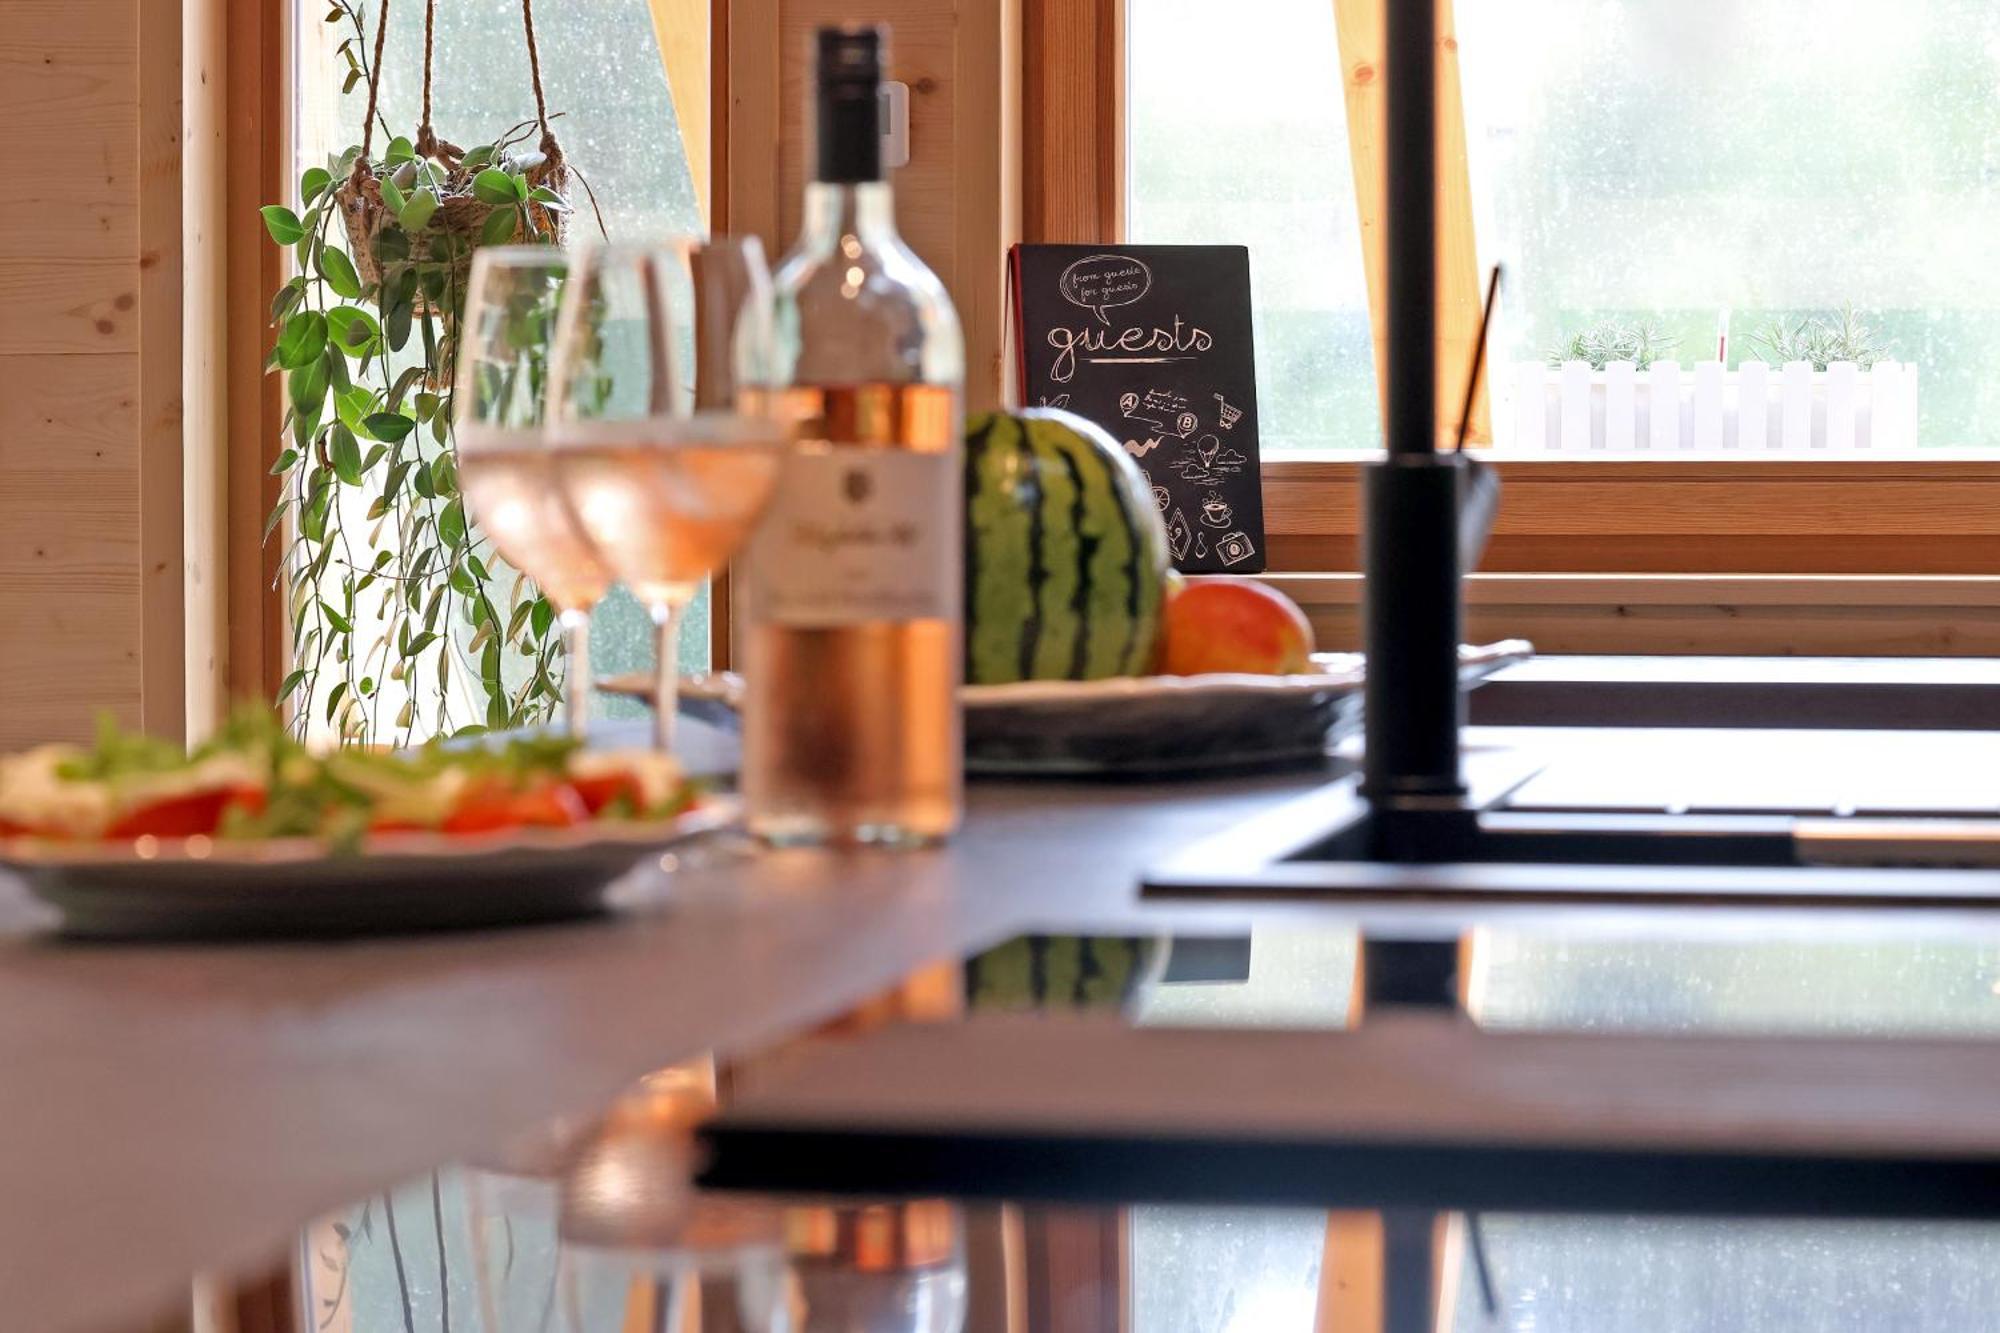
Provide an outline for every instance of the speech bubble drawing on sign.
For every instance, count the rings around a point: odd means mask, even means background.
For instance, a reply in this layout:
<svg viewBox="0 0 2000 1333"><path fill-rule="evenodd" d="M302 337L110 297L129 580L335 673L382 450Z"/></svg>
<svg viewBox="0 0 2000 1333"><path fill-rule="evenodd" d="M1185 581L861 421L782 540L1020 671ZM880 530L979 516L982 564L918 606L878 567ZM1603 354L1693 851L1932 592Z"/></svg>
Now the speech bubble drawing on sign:
<svg viewBox="0 0 2000 1333"><path fill-rule="evenodd" d="M1151 285L1151 273L1145 264L1131 257L1114 254L1096 254L1074 261L1063 271L1058 284L1061 295L1072 304L1094 311L1100 322L1108 326L1107 308L1132 304L1145 296Z"/></svg>

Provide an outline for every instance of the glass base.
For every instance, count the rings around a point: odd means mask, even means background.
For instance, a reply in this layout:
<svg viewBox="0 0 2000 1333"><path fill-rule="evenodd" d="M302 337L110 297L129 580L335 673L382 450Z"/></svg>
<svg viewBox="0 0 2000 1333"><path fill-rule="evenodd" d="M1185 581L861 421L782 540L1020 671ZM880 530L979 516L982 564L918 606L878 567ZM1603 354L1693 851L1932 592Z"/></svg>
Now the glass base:
<svg viewBox="0 0 2000 1333"><path fill-rule="evenodd" d="M748 822L749 832L767 846L785 848L812 847L863 847L897 849L918 849L941 846L949 840L956 828L939 829L889 822L859 822L851 824L803 815L752 818Z"/></svg>

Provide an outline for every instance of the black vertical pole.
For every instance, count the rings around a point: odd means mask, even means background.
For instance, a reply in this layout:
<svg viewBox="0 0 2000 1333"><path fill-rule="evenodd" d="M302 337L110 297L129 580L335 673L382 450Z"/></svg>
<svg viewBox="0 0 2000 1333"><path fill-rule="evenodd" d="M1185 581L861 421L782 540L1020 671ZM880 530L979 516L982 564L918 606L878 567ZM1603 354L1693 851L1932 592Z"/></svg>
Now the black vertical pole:
<svg viewBox="0 0 2000 1333"><path fill-rule="evenodd" d="M1392 454L1429 454L1435 452L1436 432L1435 296L1436 288L1435 218L1436 197L1435 6L1427 0L1381 0L1386 6L1386 120L1385 133L1387 251L1386 276L1387 365L1386 444Z"/></svg>
<svg viewBox="0 0 2000 1333"><path fill-rule="evenodd" d="M1456 805L1462 791L1458 736L1462 712L1456 669L1461 617L1457 511L1462 459L1436 451L1435 18L1433 0L1381 0L1385 5L1387 301L1385 459L1368 469L1364 500L1365 632L1368 657L1363 790L1376 809L1377 856L1415 860L1431 854L1436 821L1418 817Z"/></svg>

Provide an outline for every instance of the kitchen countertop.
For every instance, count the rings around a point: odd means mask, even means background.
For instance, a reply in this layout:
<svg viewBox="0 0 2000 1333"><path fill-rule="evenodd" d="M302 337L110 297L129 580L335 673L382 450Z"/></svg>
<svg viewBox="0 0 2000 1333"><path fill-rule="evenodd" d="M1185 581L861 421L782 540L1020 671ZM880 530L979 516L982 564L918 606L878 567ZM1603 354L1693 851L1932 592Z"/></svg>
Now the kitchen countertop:
<svg viewBox="0 0 2000 1333"><path fill-rule="evenodd" d="M952 958L1028 929L1227 932L1259 919L1384 922L1438 910L1389 902L1140 904L1134 888L1142 870L1179 847L1325 784L1338 770L1325 768L1169 784L975 784L965 834L947 850L911 854L792 851L652 876L634 909L613 919L555 928L324 945L84 946L54 941L18 886L0 880L0 1263L11 1323L34 1329L135 1317L182 1290L189 1271L265 1262L273 1239L312 1215L438 1163L481 1152L554 1115L598 1107L637 1074L704 1051L743 1052L861 1000L926 962ZM1564 752L1617 773L1647 770L1649 748L1673 742L1660 761L1821 782L1838 756L1937 785L1958 772L2000 791L1990 774L2000 735L1472 730L1475 763L1522 746ZM1597 909L1583 903L1569 910L1451 907L1454 921L1659 933L2000 936L2000 911ZM728 747L690 727L715 756Z"/></svg>

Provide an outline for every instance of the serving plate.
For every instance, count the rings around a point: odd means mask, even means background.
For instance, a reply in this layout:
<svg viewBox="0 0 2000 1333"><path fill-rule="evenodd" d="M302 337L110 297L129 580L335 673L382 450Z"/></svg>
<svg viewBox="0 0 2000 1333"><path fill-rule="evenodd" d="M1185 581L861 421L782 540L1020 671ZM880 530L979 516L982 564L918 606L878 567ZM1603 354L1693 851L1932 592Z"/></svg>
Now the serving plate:
<svg viewBox="0 0 2000 1333"><path fill-rule="evenodd" d="M357 851L335 851L314 838L232 842L199 837L108 843L69 843L33 838L0 839L0 873L11 872L60 913L64 934L96 938L331 937L536 923L593 915L605 909L607 889L643 862L689 839L730 826L738 816L735 802L713 799L673 820L510 831L477 835L401 833L374 836Z"/></svg>
<svg viewBox="0 0 2000 1333"><path fill-rule="evenodd" d="M1166 775L1279 764L1321 757L1359 726L1364 666L1361 654L1315 654L1311 673L1282 676L1220 674L1115 678L1095 681L1039 681L962 687L968 773L990 776ZM743 692L743 679L731 672L685 677L680 688L683 711L733 723ZM1468 690L1493 672L1532 656L1532 646L1521 639L1460 648L1461 681ZM650 699L650 678L624 675L599 682L600 691L625 697Z"/></svg>

